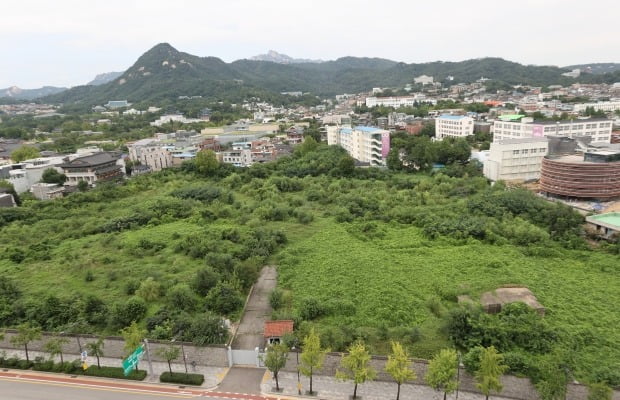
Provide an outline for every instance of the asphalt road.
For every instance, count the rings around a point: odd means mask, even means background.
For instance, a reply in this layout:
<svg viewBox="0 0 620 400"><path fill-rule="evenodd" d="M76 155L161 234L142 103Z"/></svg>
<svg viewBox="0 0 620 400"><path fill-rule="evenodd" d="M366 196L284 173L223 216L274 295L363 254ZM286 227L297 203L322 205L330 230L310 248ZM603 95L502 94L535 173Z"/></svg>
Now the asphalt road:
<svg viewBox="0 0 620 400"><path fill-rule="evenodd" d="M91 400L159 400L175 398L183 398L188 399L193 396L178 394L153 394L123 389L109 388L100 388L77 386L69 384L44 382L33 382L0 377L0 400L66 400L77 399L82 400L86 399Z"/></svg>
<svg viewBox="0 0 620 400"><path fill-rule="evenodd" d="M217 393L211 393L193 388L185 390L168 386L159 388L155 386L136 386L131 384L117 383L113 381L86 381L82 384L66 382L66 378L58 378L50 376L43 376L38 380L36 376L20 377L14 376L0 376L0 400L154 400L187 399L198 398L207 400L229 400L233 399L246 400L269 400L264 397L249 394Z"/></svg>

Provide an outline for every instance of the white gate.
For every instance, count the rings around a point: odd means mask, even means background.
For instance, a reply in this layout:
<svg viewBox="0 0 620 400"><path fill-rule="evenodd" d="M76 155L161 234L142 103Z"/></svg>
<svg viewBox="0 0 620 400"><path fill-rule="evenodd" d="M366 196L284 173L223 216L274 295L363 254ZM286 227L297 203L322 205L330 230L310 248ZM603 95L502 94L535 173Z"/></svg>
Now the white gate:
<svg viewBox="0 0 620 400"><path fill-rule="evenodd" d="M261 365L259 354L259 349L257 348L254 350L234 350L229 347L228 350L229 366L231 367L234 365L240 365L260 367Z"/></svg>

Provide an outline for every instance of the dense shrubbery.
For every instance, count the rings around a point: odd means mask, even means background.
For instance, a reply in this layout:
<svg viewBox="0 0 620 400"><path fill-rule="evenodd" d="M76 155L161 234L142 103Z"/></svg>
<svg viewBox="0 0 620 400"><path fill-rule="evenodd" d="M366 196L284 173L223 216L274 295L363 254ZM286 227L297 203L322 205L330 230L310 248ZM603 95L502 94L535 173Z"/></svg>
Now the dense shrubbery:
<svg viewBox="0 0 620 400"><path fill-rule="evenodd" d="M500 182L492 187L471 166L461 167L464 143L428 149L433 157L452 164L431 174L396 172L371 168L353 169L352 159L341 149L307 142L289 158L240 170L218 164L206 172L191 163L180 169L135 177L119 186L103 186L51 202L26 201L23 207L0 212L0 326L13 326L29 320L47 330L113 334L134 320L147 327L149 337L190 341L200 344L223 343L228 335L221 317L237 318L247 291L265 263L279 263L281 295L274 295L274 317L292 319L301 333L316 325L323 341L334 350L345 350L355 339L362 338L377 352L386 352L390 338L405 343L414 356L431 357L438 349L449 345L448 335L439 329L443 318L451 318L458 294L475 295L506 283L528 284L551 308L543 323L527 313L512 309L508 315L465 315L464 331L454 337L464 348L493 344L505 352L510 371L531 376L542 373L535 366L547 354L568 347L578 328L565 325L568 319L592 326L591 342L603 349L596 357L579 355L575 369L582 379L616 379L604 353L617 354L617 336L601 337L617 320L608 307L619 299L605 287L617 281L617 260L613 254L588 250L580 235L582 217L560 204L551 204L522 189L507 190ZM583 293L584 299L573 304L572 293ZM589 291L609 299L601 304ZM607 322L592 324L593 313ZM594 344L580 344L578 348L592 350ZM525 326L532 332L525 333L516 327Z"/></svg>
<svg viewBox="0 0 620 400"><path fill-rule="evenodd" d="M169 383L173 383L189 385L194 385L199 386L204 383L204 375L200 374L190 374L171 372L165 372L160 375L160 382Z"/></svg>

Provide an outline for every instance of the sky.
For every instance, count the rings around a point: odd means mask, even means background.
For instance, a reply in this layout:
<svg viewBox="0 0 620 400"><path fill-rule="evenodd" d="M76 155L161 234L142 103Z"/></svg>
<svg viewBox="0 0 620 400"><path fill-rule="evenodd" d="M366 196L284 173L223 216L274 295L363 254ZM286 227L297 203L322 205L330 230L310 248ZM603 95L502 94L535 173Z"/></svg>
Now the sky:
<svg viewBox="0 0 620 400"><path fill-rule="evenodd" d="M405 62L457 61L485 57L499 57L525 64L562 66L598 62L620 62L620 30L617 19L620 6L616 0L522 0L515 2L480 0L391 0L375 1L353 0L175 0L107 0L103 1L73 0L6 0L0 6L0 88L12 86L31 88L45 86L74 86L87 83L100 73L126 70L145 52L158 43L168 42L178 50L199 56L214 56L228 62L265 53L271 49L295 58L332 60L344 56L379 57Z"/></svg>

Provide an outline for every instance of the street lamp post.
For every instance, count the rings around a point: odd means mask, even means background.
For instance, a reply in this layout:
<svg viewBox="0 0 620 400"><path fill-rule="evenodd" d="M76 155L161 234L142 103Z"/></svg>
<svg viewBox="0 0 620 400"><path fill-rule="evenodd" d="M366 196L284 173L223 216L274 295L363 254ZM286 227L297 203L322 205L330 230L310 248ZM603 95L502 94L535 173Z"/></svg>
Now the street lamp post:
<svg viewBox="0 0 620 400"><path fill-rule="evenodd" d="M297 382L298 394L301 395L301 385L300 380L299 361L299 353L295 346L294 345L291 349L295 351L296 355L297 376Z"/></svg>

